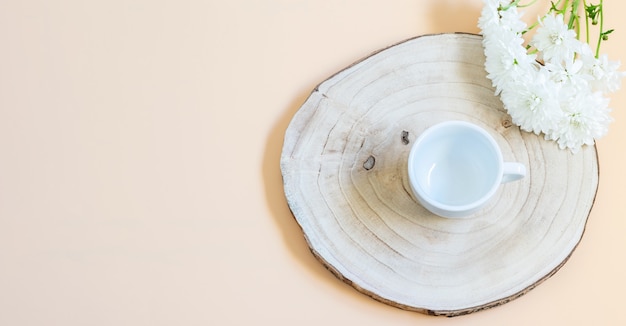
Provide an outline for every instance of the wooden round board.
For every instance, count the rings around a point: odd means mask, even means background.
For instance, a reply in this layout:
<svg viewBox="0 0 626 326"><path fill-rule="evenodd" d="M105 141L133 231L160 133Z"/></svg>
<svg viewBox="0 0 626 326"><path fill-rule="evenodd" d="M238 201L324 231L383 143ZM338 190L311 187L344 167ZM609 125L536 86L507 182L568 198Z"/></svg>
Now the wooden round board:
<svg viewBox="0 0 626 326"><path fill-rule="evenodd" d="M588 146L574 154L535 134L523 132L512 124L484 71L484 58L481 36L469 34L441 34L417 37L379 51L341 71L319 85L294 116L286 132L281 163L286 198L314 256L337 277L372 298L399 308L435 315L457 316L503 304L524 294L554 274L567 260L581 239L597 191L599 175L596 147ZM521 162L526 165L528 175L524 180L504 184L486 208L467 219L445 219L429 213L411 196L407 179L406 160L412 143L421 132L433 124L448 120L465 120L486 128L501 146L505 160Z"/></svg>

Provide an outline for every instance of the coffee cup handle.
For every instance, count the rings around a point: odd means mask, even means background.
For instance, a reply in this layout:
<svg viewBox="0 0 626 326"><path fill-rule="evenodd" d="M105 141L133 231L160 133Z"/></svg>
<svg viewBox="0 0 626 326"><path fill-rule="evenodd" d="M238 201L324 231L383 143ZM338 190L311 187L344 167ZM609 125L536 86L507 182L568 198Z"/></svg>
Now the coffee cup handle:
<svg viewBox="0 0 626 326"><path fill-rule="evenodd" d="M524 178L526 175L526 168L523 164L516 162L503 162L503 175L501 183L505 183L518 180Z"/></svg>

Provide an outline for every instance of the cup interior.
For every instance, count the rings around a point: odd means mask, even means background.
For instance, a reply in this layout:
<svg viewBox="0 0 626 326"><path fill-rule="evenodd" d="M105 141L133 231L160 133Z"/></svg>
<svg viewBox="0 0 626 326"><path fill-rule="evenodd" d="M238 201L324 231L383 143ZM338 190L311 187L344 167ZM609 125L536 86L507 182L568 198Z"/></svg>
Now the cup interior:
<svg viewBox="0 0 626 326"><path fill-rule="evenodd" d="M420 137L412 150L410 168L415 180L417 191L430 201L447 206L463 206L472 205L486 197L489 197L500 182L502 159L494 140L483 130L476 126L463 123L452 123L429 129Z"/></svg>

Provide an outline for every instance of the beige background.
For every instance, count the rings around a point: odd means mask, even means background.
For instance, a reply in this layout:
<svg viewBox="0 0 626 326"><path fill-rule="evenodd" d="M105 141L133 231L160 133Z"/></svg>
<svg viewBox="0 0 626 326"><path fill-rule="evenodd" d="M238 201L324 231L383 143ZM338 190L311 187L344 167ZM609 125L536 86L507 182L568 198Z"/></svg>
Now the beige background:
<svg viewBox="0 0 626 326"><path fill-rule="evenodd" d="M377 303L336 279L313 258L285 202L278 163L285 129L297 109L317 83L373 51L419 34L459 31L476 32L481 0L257 0L217 1L112 0L106 1L61 0L57 1L0 1L0 325L488 325L625 325L626 226L624 146L626 135L626 91L613 95L614 120L609 135L598 142L601 173L599 192L582 242L570 260L556 275L523 297L501 307L454 319L429 317ZM626 9L626 2L608 0L607 23L617 30L604 49L612 59L626 60L626 22L621 15Z"/></svg>

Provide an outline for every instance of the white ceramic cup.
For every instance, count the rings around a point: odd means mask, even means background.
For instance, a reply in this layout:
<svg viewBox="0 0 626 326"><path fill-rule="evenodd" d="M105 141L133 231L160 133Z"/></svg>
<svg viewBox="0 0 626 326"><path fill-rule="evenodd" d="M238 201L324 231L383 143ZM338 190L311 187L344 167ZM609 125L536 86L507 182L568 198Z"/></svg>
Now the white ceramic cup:
<svg viewBox="0 0 626 326"><path fill-rule="evenodd" d="M416 198L424 207L433 213L443 217L454 218L467 217L482 208L496 192L501 183L522 179L526 174L526 169L523 164L515 162L503 162L503 157L500 149L493 137L485 130L473 124L462 121L447 121L433 126L424 131L413 144L408 159L408 173L410 185Z"/></svg>

